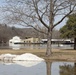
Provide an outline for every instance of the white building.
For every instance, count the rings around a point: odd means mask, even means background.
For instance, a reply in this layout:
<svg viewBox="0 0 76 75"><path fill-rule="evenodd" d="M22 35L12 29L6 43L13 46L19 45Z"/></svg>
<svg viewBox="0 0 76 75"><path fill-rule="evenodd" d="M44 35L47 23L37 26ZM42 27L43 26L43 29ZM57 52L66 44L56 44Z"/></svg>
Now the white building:
<svg viewBox="0 0 76 75"><path fill-rule="evenodd" d="M11 39L9 41L10 45L11 43L15 44L13 43L17 43L21 42L21 41L20 37L16 36Z"/></svg>
<svg viewBox="0 0 76 75"><path fill-rule="evenodd" d="M71 43L71 39L51 39L51 41L53 44L62 43ZM47 43L47 39L43 39L41 40L43 43Z"/></svg>
<svg viewBox="0 0 76 75"><path fill-rule="evenodd" d="M16 43L20 43L21 41L20 37L16 36L14 37L13 38L9 40L9 47L13 48L14 49L20 49L20 44L14 44Z"/></svg>

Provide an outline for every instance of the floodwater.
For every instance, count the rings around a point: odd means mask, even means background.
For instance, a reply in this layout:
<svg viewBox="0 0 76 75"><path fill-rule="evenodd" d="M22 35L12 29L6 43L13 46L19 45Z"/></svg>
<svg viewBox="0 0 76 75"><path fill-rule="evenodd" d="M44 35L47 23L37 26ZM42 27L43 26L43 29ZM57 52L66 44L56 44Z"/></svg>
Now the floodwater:
<svg viewBox="0 0 76 75"><path fill-rule="evenodd" d="M76 75L76 64L73 62L48 62L50 61L46 62L41 62L34 65L34 64L32 66L31 62L30 60L30 65L28 62L26 66L26 62L25 65L20 64L16 63L2 62L0 62L0 75ZM20 60L19 62L21 62ZM34 63L36 62L32 62Z"/></svg>
<svg viewBox="0 0 76 75"><path fill-rule="evenodd" d="M0 49L30 49L28 48L33 49L43 49L47 48L47 45L45 44L13 44L9 45L0 45ZM60 47L58 44L53 44L52 47L54 49L73 49L73 46L71 45L61 45L60 43Z"/></svg>
<svg viewBox="0 0 76 75"><path fill-rule="evenodd" d="M76 63L74 62L62 62L58 61L60 62L56 61L55 62L53 61L54 62L50 61L38 62L37 61L31 62L33 61L27 62L29 61L14 61L16 62L11 61L13 62L7 61L2 62L4 61L0 61L0 75L76 75ZM43 49L41 48L46 48L46 44L42 45L44 44L34 45L26 45L22 44L24 45L16 45L10 46L4 45L6 46L0 46L0 48L6 48L4 49L8 48L6 49L10 48L15 49L25 48L29 48L33 49L37 48L41 49L39 48ZM68 45L58 47L58 45L52 45L52 48L57 48L55 49L60 48L66 48L70 49L74 47L70 45L66 46Z"/></svg>

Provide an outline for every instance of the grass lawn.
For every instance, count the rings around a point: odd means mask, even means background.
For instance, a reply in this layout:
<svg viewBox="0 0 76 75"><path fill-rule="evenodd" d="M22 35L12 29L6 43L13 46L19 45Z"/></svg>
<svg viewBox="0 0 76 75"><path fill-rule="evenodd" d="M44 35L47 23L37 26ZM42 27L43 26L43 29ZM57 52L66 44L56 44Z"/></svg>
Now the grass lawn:
<svg viewBox="0 0 76 75"><path fill-rule="evenodd" d="M21 54L28 53L32 53L47 60L60 61L72 61L76 62L76 50L68 50L56 49L52 49L52 54L50 56L46 56L46 49L22 49L18 50L6 49L0 49L0 54L6 54L7 53L20 55Z"/></svg>

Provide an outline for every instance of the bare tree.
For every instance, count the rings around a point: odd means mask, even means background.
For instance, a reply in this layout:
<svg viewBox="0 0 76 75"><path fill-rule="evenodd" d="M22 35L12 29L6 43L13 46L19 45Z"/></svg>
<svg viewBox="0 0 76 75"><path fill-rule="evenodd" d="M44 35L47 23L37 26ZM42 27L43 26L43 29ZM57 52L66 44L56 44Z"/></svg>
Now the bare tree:
<svg viewBox="0 0 76 75"><path fill-rule="evenodd" d="M7 14L6 19L7 19L9 23L22 25L23 26L29 27L29 26L34 28L36 30L42 33L47 35L47 48L46 53L48 56L51 55L52 51L51 53L51 46L52 32L54 28L55 27L61 23L66 17L74 11L76 4L76 0L7 0L7 3L4 9L5 9L6 12L5 13ZM46 27L48 31L49 32L46 32L42 31L42 27ZM56 20L56 17L59 17L59 15L63 17L58 20Z"/></svg>

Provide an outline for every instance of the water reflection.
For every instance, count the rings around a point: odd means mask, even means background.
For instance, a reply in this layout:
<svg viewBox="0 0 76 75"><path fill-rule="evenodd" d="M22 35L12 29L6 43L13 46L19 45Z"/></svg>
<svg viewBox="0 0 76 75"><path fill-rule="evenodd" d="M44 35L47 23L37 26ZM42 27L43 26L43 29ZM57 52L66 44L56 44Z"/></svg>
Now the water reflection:
<svg viewBox="0 0 76 75"><path fill-rule="evenodd" d="M69 65L71 64L67 65L66 64L62 66L59 66L60 70L60 75L76 75L76 63L73 64L75 65Z"/></svg>
<svg viewBox="0 0 76 75"><path fill-rule="evenodd" d="M17 50L15 49L22 49L26 48L29 49L27 48L34 49L43 49L47 48L47 44L11 44L7 45L9 44L3 44L5 45L0 45L0 48L4 49L8 48L9 50L9 48ZM58 44L52 44L52 48L55 49L67 49L65 48L69 49L73 49L74 48L70 45L58 46Z"/></svg>
<svg viewBox="0 0 76 75"><path fill-rule="evenodd" d="M20 44L16 44L12 43L13 44L9 44L9 48L11 48L15 50L17 50L21 48L21 45Z"/></svg>
<svg viewBox="0 0 76 75"><path fill-rule="evenodd" d="M30 67L35 66L40 63L42 62L38 61L14 61L14 63L25 67Z"/></svg>
<svg viewBox="0 0 76 75"><path fill-rule="evenodd" d="M56 62L46 61L46 75L76 75L76 63L72 62Z"/></svg>
<svg viewBox="0 0 76 75"><path fill-rule="evenodd" d="M0 75L11 75L9 74L14 75L46 75L46 73L45 62L42 62L38 64L33 66L28 67L17 64L14 63L10 65L5 65L7 64L3 65L5 64L0 64Z"/></svg>
<svg viewBox="0 0 76 75"><path fill-rule="evenodd" d="M51 68L52 62L48 61L46 61L46 68L47 72L46 70L47 74L47 75L51 75Z"/></svg>
<svg viewBox="0 0 76 75"><path fill-rule="evenodd" d="M26 48L35 49L37 49L35 48L40 49L42 44L21 44L21 48Z"/></svg>
<svg viewBox="0 0 76 75"><path fill-rule="evenodd" d="M26 61L25 63L24 61L12 62L8 63L10 62L2 62L1 60L0 65L0 75L11 75L9 74L14 75L76 75L76 63L72 62L56 62L48 61L37 63L38 62L35 63L33 62L33 65L30 66L30 65L32 62L27 63L29 62ZM28 65L29 63L29 67Z"/></svg>

